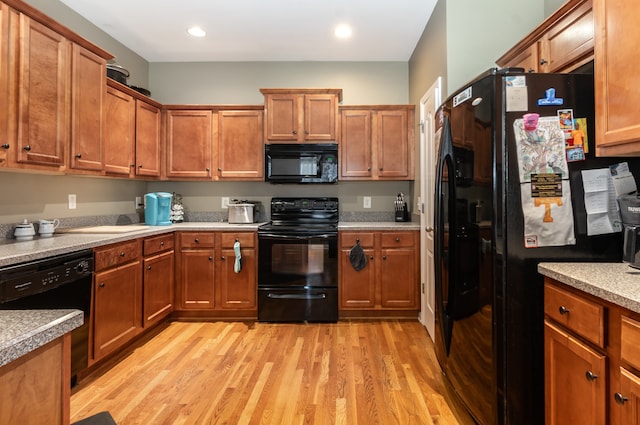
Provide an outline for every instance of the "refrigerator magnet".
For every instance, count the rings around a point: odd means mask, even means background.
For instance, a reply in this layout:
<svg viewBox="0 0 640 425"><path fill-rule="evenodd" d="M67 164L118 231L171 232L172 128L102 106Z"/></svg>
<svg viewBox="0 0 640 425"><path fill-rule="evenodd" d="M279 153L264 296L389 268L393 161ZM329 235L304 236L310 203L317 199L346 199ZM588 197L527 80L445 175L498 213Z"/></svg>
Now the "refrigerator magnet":
<svg viewBox="0 0 640 425"><path fill-rule="evenodd" d="M546 90L545 91L545 98L540 99L539 98L537 102L538 106L545 106L561 105L565 104L563 98L556 98L555 95L555 88L550 88Z"/></svg>

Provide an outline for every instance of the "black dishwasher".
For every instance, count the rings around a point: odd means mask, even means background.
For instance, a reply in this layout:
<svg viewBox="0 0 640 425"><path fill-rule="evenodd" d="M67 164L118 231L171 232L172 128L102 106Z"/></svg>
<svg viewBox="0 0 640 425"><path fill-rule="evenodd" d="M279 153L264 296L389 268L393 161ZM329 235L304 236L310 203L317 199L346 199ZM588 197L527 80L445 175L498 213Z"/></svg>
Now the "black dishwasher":
<svg viewBox="0 0 640 425"><path fill-rule="evenodd" d="M71 386L75 385L78 372L87 367L89 350L89 325L93 264L92 250L84 250L68 254L60 255L0 268L0 310L51 309L78 309L84 312L84 324L71 332Z"/></svg>

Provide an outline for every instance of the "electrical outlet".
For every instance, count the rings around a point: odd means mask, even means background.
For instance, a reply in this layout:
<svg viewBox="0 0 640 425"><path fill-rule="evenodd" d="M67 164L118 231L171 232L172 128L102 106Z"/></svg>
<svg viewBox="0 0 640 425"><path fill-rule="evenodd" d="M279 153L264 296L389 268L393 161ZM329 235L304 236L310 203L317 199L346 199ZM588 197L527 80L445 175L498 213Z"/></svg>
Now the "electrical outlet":
<svg viewBox="0 0 640 425"><path fill-rule="evenodd" d="M363 208L371 208L371 198L370 196L367 196L363 197Z"/></svg>
<svg viewBox="0 0 640 425"><path fill-rule="evenodd" d="M76 203L77 201L76 194L69 194L68 197L68 208L71 209L76 209L77 203Z"/></svg>
<svg viewBox="0 0 640 425"><path fill-rule="evenodd" d="M135 198L135 208L136 210L144 207L142 200L142 197L138 197L140 196L136 197Z"/></svg>
<svg viewBox="0 0 640 425"><path fill-rule="evenodd" d="M222 197L221 200L221 208L225 209L228 208L229 203L230 199L229 197Z"/></svg>

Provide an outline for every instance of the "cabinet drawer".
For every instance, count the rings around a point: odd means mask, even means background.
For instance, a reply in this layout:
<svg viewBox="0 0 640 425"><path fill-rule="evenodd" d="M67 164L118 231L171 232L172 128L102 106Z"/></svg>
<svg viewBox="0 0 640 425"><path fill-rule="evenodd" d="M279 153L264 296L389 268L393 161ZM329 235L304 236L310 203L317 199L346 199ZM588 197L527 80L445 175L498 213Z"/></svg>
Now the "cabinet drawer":
<svg viewBox="0 0 640 425"><path fill-rule="evenodd" d="M345 248L351 248L359 241L361 246L364 248L370 248L374 246L374 233L364 232L341 232L340 236L341 246Z"/></svg>
<svg viewBox="0 0 640 425"><path fill-rule="evenodd" d="M575 333L602 348L604 348L604 306L549 284L545 282L544 291L544 310L546 315Z"/></svg>
<svg viewBox="0 0 640 425"><path fill-rule="evenodd" d="M182 248L209 248L214 247L214 240L215 232L184 232L179 234L180 246Z"/></svg>
<svg viewBox="0 0 640 425"><path fill-rule="evenodd" d="M226 232L220 234L220 243L223 248L233 248L233 244L238 240L243 248L248 248L255 247L255 234L251 232Z"/></svg>
<svg viewBox="0 0 640 425"><path fill-rule="evenodd" d="M174 239L173 232L169 234L156 236L148 238L143 241L143 256L148 256L160 252L168 250L173 249L174 245Z"/></svg>
<svg viewBox="0 0 640 425"><path fill-rule="evenodd" d="M119 244L111 245L101 248L95 250L95 271L97 271L129 262L137 259L141 256L140 239Z"/></svg>
<svg viewBox="0 0 640 425"><path fill-rule="evenodd" d="M381 232L381 248L406 247L411 247L415 245L414 238L414 232Z"/></svg>
<svg viewBox="0 0 640 425"><path fill-rule="evenodd" d="M640 322L637 321L625 316L621 316L621 359L626 362L640 371L640 350L637 348L640 347Z"/></svg>

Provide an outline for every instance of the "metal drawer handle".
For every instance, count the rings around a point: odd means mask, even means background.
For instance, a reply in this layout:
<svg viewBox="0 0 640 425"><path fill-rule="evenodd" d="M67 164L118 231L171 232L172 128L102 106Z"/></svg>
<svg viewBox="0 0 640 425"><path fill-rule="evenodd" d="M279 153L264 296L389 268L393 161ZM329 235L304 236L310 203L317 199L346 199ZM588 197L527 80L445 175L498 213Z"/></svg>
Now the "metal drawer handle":
<svg viewBox="0 0 640 425"><path fill-rule="evenodd" d="M614 398L617 403L622 405L623 404L627 401L628 401L628 398L623 396L621 393L615 393L614 396Z"/></svg>
<svg viewBox="0 0 640 425"><path fill-rule="evenodd" d="M598 377L599 376L595 374L590 371L587 371L585 374L586 377L588 381L595 381Z"/></svg>
<svg viewBox="0 0 640 425"><path fill-rule="evenodd" d="M560 306L559 309L559 313L562 315L568 314L570 311L570 310L563 306Z"/></svg>

